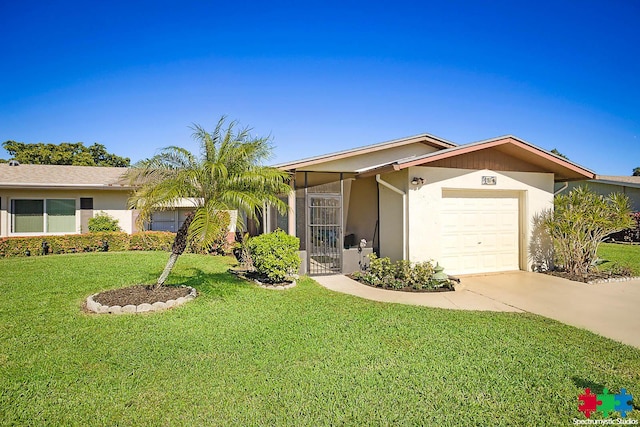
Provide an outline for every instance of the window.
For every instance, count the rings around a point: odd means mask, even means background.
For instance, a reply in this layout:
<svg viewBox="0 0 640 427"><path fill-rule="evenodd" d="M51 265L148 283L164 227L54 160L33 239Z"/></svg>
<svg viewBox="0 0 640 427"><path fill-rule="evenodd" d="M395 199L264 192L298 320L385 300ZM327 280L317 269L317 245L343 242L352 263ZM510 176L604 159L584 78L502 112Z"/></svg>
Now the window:
<svg viewBox="0 0 640 427"><path fill-rule="evenodd" d="M191 208L182 208L174 210L158 211L152 213L150 225L150 230L157 231L165 231L176 232L184 222L188 213L194 210Z"/></svg>
<svg viewBox="0 0 640 427"><path fill-rule="evenodd" d="M75 219L75 200L71 199L50 199L46 201L47 223L47 232L55 233L60 232L71 232L75 231L76 222Z"/></svg>
<svg viewBox="0 0 640 427"><path fill-rule="evenodd" d="M172 211L158 211L153 213L151 217L151 223L150 229L154 231L167 231L174 232L176 231L175 222L175 211L171 210Z"/></svg>
<svg viewBox="0 0 640 427"><path fill-rule="evenodd" d="M93 210L93 198L80 198L80 209L83 210Z"/></svg>
<svg viewBox="0 0 640 427"><path fill-rule="evenodd" d="M39 199L27 200L24 199L20 200L11 200L13 218L12 227L14 233L55 233L74 232L76 228L75 209L75 199Z"/></svg>

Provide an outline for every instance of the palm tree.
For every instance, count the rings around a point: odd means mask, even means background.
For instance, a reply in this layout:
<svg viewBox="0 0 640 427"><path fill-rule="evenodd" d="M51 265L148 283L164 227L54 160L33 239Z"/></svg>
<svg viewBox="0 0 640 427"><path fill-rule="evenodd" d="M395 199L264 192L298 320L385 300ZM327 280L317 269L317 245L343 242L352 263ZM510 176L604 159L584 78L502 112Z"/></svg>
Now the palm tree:
<svg viewBox="0 0 640 427"><path fill-rule="evenodd" d="M274 206L283 214L288 207L278 196L291 192L288 173L262 164L272 156L272 147L269 138L252 137L248 128L236 130L238 124L234 120L223 130L226 118L222 116L212 134L197 124L193 126L193 137L201 144L201 154L197 156L182 148L174 146L165 148L155 156L137 163L127 174L129 181L138 187L129 200L130 207L139 210L138 223L143 224L149 221L153 211L173 209L181 200L188 199L194 202L194 209L177 232L170 257L163 272L155 284L156 289L163 285L180 255L184 252L188 241L193 241L206 248L212 244L221 226L222 210L237 210L251 218L256 218L256 212L262 209L265 204ZM237 219L242 227L241 214Z"/></svg>

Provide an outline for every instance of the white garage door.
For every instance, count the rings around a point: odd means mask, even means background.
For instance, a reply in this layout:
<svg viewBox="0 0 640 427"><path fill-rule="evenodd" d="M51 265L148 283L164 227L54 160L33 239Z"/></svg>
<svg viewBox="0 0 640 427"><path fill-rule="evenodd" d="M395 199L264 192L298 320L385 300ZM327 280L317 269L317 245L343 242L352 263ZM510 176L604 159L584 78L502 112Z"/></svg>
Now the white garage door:
<svg viewBox="0 0 640 427"><path fill-rule="evenodd" d="M441 217L441 240L442 255L439 261L448 274L465 274L519 270L519 205L517 193L491 192L468 192L452 191L443 191Z"/></svg>

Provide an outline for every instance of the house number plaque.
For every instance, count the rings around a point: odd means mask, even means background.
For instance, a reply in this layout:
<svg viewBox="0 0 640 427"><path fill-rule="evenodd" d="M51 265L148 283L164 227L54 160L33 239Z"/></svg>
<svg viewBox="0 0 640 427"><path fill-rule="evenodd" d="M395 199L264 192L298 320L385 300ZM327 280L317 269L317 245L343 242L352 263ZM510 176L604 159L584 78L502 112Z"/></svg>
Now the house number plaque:
<svg viewBox="0 0 640 427"><path fill-rule="evenodd" d="M495 176L482 176L482 185L496 185L497 181L497 177Z"/></svg>

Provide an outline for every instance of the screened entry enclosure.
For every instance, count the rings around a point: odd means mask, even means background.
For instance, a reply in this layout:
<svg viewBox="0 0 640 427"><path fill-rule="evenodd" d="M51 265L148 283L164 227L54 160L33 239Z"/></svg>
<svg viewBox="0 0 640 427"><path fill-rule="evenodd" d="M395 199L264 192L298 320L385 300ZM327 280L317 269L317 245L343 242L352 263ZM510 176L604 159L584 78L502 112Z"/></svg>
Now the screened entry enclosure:
<svg viewBox="0 0 640 427"><path fill-rule="evenodd" d="M265 231L284 230L300 239L300 256L302 260L301 274L321 275L349 273L360 269L365 255L372 252L377 224L377 194L375 185L362 179L360 184L367 184L362 192L367 197L350 202L351 189L354 185L353 174L333 172L300 172L295 173L295 190L290 196L281 198L291 209L282 216L274 208L267 210L265 221ZM361 239L367 241L367 248L358 251L358 245ZM369 216L363 220L362 210L366 210Z"/></svg>

